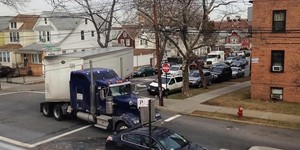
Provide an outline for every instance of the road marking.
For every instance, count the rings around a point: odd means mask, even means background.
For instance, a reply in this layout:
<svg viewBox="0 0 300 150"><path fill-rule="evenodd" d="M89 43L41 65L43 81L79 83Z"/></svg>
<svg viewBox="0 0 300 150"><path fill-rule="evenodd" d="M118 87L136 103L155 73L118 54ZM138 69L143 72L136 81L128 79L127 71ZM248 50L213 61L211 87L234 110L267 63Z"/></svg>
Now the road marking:
<svg viewBox="0 0 300 150"><path fill-rule="evenodd" d="M0 94L0 96L13 94L20 93L24 93L22 92L8 92L10 93L6 93Z"/></svg>
<svg viewBox="0 0 300 150"><path fill-rule="evenodd" d="M164 121L164 122L168 122L177 118L181 116L182 115L177 115L179 114L176 115L171 117L165 120Z"/></svg>
<svg viewBox="0 0 300 150"><path fill-rule="evenodd" d="M0 140L9 143L20 146L28 148L33 148L42 144L44 144L60 138L71 134L85 129L90 127L93 125L88 125L84 126L80 128L64 133L48 139L32 144L25 143L11 139L4 137L0 136Z"/></svg>

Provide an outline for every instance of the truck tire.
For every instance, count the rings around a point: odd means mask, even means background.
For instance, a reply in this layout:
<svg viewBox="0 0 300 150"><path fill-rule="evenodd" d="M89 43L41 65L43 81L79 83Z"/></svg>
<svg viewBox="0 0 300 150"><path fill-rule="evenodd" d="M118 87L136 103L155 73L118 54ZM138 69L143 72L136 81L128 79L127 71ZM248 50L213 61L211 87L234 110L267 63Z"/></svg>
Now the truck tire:
<svg viewBox="0 0 300 150"><path fill-rule="evenodd" d="M52 113L52 108L49 104L45 103L47 104L43 104L42 107L42 112L45 117L51 117L53 112Z"/></svg>
<svg viewBox="0 0 300 150"><path fill-rule="evenodd" d="M60 121L63 119L63 115L61 105L60 104L56 104L53 109L53 116L55 120Z"/></svg>
<svg viewBox="0 0 300 150"><path fill-rule="evenodd" d="M118 124L116 127L116 131L118 132L128 129L128 125L123 122L119 123Z"/></svg>

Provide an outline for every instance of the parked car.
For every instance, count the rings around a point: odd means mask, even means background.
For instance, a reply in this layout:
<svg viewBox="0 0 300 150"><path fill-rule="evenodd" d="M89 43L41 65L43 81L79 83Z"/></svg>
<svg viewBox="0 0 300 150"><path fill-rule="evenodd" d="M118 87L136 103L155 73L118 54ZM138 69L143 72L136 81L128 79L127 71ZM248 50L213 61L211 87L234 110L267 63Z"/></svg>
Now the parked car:
<svg viewBox="0 0 300 150"><path fill-rule="evenodd" d="M7 66L2 66L1 64L0 69L0 77L5 77L11 74L12 74L13 70L11 67Z"/></svg>
<svg viewBox="0 0 300 150"><path fill-rule="evenodd" d="M233 61L230 66L233 67L240 67L244 69L246 67L247 63L248 62L244 59L240 59L236 61Z"/></svg>
<svg viewBox="0 0 300 150"><path fill-rule="evenodd" d="M170 92L179 91L180 91L183 85L183 80L182 76L174 76L168 75L167 78L164 76L161 77L162 85L163 94L167 96ZM158 79L157 79L151 83L150 84L147 88L148 93L151 95L157 95L159 94Z"/></svg>
<svg viewBox="0 0 300 150"><path fill-rule="evenodd" d="M135 71L134 70L133 77L140 77L151 76L156 74L156 69L152 67L148 67L144 66L139 68Z"/></svg>
<svg viewBox="0 0 300 150"><path fill-rule="evenodd" d="M202 84L200 75L199 70L194 70L190 72L189 79L189 85L194 87L198 87L199 88L203 86L203 82ZM213 76L210 71L206 70L203 70L204 75L206 79L206 82L208 86L211 85L213 78Z"/></svg>
<svg viewBox="0 0 300 150"><path fill-rule="evenodd" d="M243 69L240 67L231 67L232 71L232 77L230 78L237 78L244 77L244 73L245 75L244 70L245 69Z"/></svg>
<svg viewBox="0 0 300 150"><path fill-rule="evenodd" d="M170 69L168 73L166 74L169 75L177 76L180 75L181 77L182 73L182 65L176 64L178 65L174 65L170 66Z"/></svg>
<svg viewBox="0 0 300 150"><path fill-rule="evenodd" d="M237 57L235 56L228 56L225 61L226 64L230 65L233 61L237 60Z"/></svg>
<svg viewBox="0 0 300 150"><path fill-rule="evenodd" d="M211 69L210 70L213 75L213 82L219 82L226 81L231 79L232 73L231 67L230 67L227 65L223 65L221 66L217 66L211 67Z"/></svg>
<svg viewBox="0 0 300 150"><path fill-rule="evenodd" d="M148 150L150 145L149 131L149 127L138 127L140 128L136 128L119 133L115 135L111 135L107 137L106 144L105 146L106 150ZM151 129L151 149L154 150L206 150L206 148L197 143L192 142L186 139L182 136L175 132L170 130L170 129L163 127L153 126Z"/></svg>

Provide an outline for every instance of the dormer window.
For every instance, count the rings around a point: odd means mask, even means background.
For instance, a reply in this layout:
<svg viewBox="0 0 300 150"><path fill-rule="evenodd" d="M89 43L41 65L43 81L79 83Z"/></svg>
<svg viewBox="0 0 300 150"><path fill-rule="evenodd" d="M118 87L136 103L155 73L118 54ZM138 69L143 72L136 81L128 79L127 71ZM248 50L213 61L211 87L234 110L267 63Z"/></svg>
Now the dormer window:
<svg viewBox="0 0 300 150"><path fill-rule="evenodd" d="M88 20L86 18L85 20L85 24L88 24Z"/></svg>
<svg viewBox="0 0 300 150"><path fill-rule="evenodd" d="M17 27L17 23L15 22L11 22L11 27L12 29L16 29Z"/></svg>
<svg viewBox="0 0 300 150"><path fill-rule="evenodd" d="M47 20L48 22L47 18L44 18L45 25L46 23L47 25Z"/></svg>

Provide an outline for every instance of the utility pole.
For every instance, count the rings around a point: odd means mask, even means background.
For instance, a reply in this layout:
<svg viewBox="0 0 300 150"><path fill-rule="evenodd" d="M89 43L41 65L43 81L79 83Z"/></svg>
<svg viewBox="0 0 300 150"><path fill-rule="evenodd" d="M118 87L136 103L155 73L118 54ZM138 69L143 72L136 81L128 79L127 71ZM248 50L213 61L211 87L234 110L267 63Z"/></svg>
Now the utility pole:
<svg viewBox="0 0 300 150"><path fill-rule="evenodd" d="M156 64L158 71L158 75L157 73L158 79L159 94L158 98L159 96L159 106L164 106L163 99L162 87L161 74L161 62L159 46L158 30L157 19L157 0L154 0L153 11L154 21L155 37L156 54L156 60L157 58Z"/></svg>

